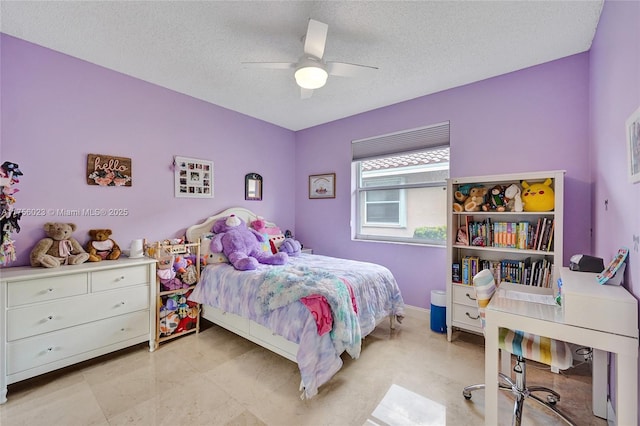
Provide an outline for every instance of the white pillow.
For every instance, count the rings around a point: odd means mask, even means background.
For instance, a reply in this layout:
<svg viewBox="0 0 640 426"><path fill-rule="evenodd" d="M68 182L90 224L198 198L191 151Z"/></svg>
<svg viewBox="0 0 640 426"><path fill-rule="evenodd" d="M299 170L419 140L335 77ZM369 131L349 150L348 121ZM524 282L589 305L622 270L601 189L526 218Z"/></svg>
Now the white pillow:
<svg viewBox="0 0 640 426"><path fill-rule="evenodd" d="M212 240L216 235L212 233L207 234L203 234L201 237L200 249L200 253L206 262L206 264L229 263L229 261L224 253L215 253L211 252L210 244Z"/></svg>

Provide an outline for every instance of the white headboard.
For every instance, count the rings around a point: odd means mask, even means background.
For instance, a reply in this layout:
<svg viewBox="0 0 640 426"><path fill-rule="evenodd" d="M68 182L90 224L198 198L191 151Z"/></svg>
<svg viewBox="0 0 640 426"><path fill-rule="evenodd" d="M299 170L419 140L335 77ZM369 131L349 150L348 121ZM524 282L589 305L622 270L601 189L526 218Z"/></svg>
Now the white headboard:
<svg viewBox="0 0 640 426"><path fill-rule="evenodd" d="M220 218L229 216L233 214L245 221L248 225L259 216L257 214L245 208L239 207L231 207L215 215L208 218L201 223L187 228L186 233L186 237L189 242L197 241L202 235L210 233L214 222ZM266 227L276 226L274 223L266 221Z"/></svg>

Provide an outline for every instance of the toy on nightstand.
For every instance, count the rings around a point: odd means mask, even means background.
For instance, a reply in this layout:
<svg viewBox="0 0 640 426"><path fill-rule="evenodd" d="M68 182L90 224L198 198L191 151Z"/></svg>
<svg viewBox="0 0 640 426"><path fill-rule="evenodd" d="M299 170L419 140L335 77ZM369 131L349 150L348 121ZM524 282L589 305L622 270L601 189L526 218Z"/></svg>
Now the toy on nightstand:
<svg viewBox="0 0 640 426"><path fill-rule="evenodd" d="M522 199L524 206L523 210L527 212L537 212L552 211L554 208L555 199L554 192L550 185L553 183L552 179L548 178L542 183L534 183L530 185L526 181L522 181L522 187L525 189L522 195Z"/></svg>

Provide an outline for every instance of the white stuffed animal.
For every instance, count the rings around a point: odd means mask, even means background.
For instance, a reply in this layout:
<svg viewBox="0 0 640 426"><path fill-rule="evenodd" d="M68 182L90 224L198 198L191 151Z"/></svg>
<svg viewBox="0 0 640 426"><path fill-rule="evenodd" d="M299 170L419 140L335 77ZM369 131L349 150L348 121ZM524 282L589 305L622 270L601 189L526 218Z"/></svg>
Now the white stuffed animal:
<svg viewBox="0 0 640 426"><path fill-rule="evenodd" d="M504 195L505 195L505 200L508 200L507 205L510 211L519 212L523 212L523 205L521 197L521 190L519 186L515 184L513 184L506 188Z"/></svg>

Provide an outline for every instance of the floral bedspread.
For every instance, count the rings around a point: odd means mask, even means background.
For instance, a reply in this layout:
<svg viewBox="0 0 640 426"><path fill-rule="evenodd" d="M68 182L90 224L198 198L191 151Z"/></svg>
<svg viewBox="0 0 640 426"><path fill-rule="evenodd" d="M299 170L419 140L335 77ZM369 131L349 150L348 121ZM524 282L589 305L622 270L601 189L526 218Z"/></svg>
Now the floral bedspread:
<svg viewBox="0 0 640 426"><path fill-rule="evenodd" d="M297 257L290 257L287 265L277 266L259 265L258 269L251 271L238 271L229 264L208 265L203 271L201 279L189 299L204 304L253 320L298 345L297 361L301 374L305 397L309 398L317 394L318 387L327 382L342 366L340 343L336 346L331 337L334 333L319 335L314 317L303 303L297 300L266 310L259 300L260 288L269 272L273 276L300 275L300 271L312 270L317 274L345 279L352 287L358 307L357 320L361 336L367 336L383 318L390 315L404 315L404 302L394 277L387 268L376 264L316 255L301 254Z"/></svg>

